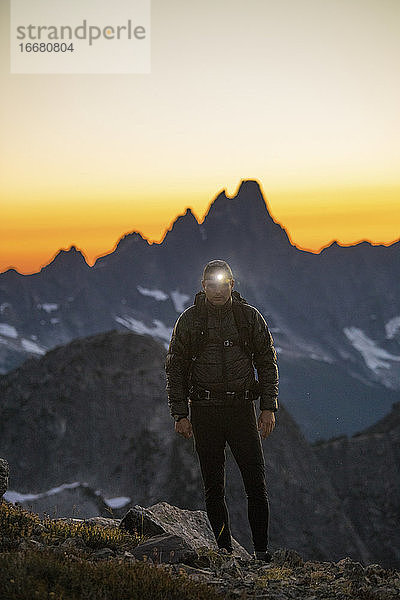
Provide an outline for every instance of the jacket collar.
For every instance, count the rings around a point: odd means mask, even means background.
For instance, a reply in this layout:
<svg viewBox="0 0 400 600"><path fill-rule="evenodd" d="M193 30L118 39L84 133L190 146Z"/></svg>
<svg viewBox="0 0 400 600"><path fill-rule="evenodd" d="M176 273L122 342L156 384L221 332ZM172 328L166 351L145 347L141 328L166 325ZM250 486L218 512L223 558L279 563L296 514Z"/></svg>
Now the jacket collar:
<svg viewBox="0 0 400 600"><path fill-rule="evenodd" d="M224 305L220 306L216 306L209 302L205 296L205 304L207 308L207 309L211 314L220 315L225 315L228 311L232 309L232 296L230 296L230 297Z"/></svg>

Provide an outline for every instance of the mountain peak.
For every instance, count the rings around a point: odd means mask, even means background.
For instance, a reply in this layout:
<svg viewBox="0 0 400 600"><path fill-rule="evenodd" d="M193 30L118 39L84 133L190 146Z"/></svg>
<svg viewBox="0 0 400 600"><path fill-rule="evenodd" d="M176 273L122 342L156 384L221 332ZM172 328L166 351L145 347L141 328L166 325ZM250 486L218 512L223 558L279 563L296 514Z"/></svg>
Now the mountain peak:
<svg viewBox="0 0 400 600"><path fill-rule="evenodd" d="M257 211L259 216L262 215L272 220L272 217L267 206L266 202L259 183L255 180L242 180L239 187L236 195L231 199L246 205L244 209L248 210Z"/></svg>
<svg viewBox="0 0 400 600"><path fill-rule="evenodd" d="M205 218L205 222L209 217L221 219L226 219L228 213L234 221L248 223L249 219L255 223L269 222L275 225L271 215L266 204L259 182L255 180L242 180L235 195L231 196L227 194L226 189L223 189L215 198L211 204Z"/></svg>
<svg viewBox="0 0 400 600"><path fill-rule="evenodd" d="M261 195L262 198L263 196L259 182L257 180L253 180L249 179L250 180L241 180L238 191L236 195L251 193L252 194L257 194Z"/></svg>
<svg viewBox="0 0 400 600"><path fill-rule="evenodd" d="M198 226L198 222L195 216L190 207L187 207L185 210L183 215L179 215L174 221L174 225L178 222L189 221L193 221Z"/></svg>
<svg viewBox="0 0 400 600"><path fill-rule="evenodd" d="M167 231L163 241L170 239L172 233L174 238L178 232L179 236L183 231L187 232L188 231L192 234L199 235L199 224L197 220L190 207L187 207L184 213L176 217L171 226L169 230Z"/></svg>
<svg viewBox="0 0 400 600"><path fill-rule="evenodd" d="M80 266L90 268L86 261L84 256L81 251L77 249L76 245L71 245L68 250L60 249L51 261L41 269L41 271L48 270L46 269L61 268L62 269Z"/></svg>
<svg viewBox="0 0 400 600"><path fill-rule="evenodd" d="M149 245L148 240L138 231L133 231L124 234L118 241L116 248L119 248L134 244L145 244Z"/></svg>

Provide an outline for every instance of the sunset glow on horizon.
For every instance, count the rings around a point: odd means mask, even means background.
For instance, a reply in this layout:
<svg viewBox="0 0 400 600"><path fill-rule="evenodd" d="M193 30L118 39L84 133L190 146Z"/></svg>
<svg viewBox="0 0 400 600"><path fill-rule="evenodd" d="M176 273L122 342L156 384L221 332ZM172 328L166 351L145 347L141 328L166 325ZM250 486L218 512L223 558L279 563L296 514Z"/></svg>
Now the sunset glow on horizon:
<svg viewBox="0 0 400 600"><path fill-rule="evenodd" d="M91 266L99 256L112 252L122 235L137 230L151 242L160 242L176 217L189 207L201 223L212 201L223 189L232 198L242 180L255 179L260 183L270 214L287 232L293 245L316 253L335 240L346 246L363 240L388 245L400 239L400 83L398 74L400 3L394 0L359 0L341 1L299 0L231 2L227 11L225 2L206 0L200 4L152 0L151 45L153 66L149 75L11 75L9 60L9 2L0 3L2 114L0 122L1 175L0 273L12 267L25 274L37 272L61 250L76 245Z"/></svg>
<svg viewBox="0 0 400 600"><path fill-rule="evenodd" d="M24 215L19 215L18 232L10 228L4 231L0 244L2 261L7 256L6 249L13 258L13 262L1 266L2 272L12 267L24 274L37 272L54 258L60 249L69 249L73 244L81 251L90 267L94 264L97 258L113 251L121 237L136 230L151 243L160 243L176 218L190 208L200 224L203 220L211 203L223 189L219 189L208 204L195 197L193 202L183 200L177 213L170 217L172 201L158 202L157 214L134 205L130 210L127 202L117 204L124 210L116 212L112 210L112 203L103 202L95 206L86 202L82 212L81 207L62 204L51 211L50 205L42 209L40 221L35 216L38 206L24 206ZM336 241L343 245L352 245L362 241L378 244L389 245L399 240L398 226L400 222L399 189L385 190L385 203L379 203L379 189L374 192L370 188L353 190L353 203L349 202L344 190L337 189L330 192L315 190L295 194L284 192L268 195L259 181L271 217L285 229L292 244L303 250L316 252ZM136 221L137 226L124 228L124 223ZM227 197L232 197L237 193L226 190ZM52 221L63 225L52 228ZM31 226L36 218L36 227ZM10 211L10 220L14 217Z"/></svg>

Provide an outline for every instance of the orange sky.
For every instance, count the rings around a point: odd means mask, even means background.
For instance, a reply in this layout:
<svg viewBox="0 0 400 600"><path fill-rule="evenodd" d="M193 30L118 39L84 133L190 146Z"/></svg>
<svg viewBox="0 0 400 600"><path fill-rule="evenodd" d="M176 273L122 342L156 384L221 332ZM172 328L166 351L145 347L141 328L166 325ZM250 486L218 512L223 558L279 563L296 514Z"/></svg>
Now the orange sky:
<svg viewBox="0 0 400 600"><path fill-rule="evenodd" d="M0 156L0 272L12 266L23 273L33 273L49 262L59 249L76 245L92 265L96 257L111 251L124 233L137 229L151 240L159 241L172 220L190 206L201 221L212 199L224 188L232 196L242 179L256 179L261 183L271 214L287 230L294 244L316 252L335 239L346 245L364 239L386 245L400 238L400 80L398 76L400 1L359 0L328 2L317 0L246 1L232 0L227 14L225 2L205 0L201 3L152 0L151 74L19 75L9 73L9 2L0 1Z"/></svg>

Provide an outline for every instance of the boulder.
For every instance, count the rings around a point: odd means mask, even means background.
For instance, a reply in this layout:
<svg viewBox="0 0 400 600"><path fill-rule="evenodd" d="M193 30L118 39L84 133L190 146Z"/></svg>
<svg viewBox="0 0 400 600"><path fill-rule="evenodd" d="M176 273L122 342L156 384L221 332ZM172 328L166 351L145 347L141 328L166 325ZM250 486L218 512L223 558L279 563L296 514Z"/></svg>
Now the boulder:
<svg viewBox="0 0 400 600"><path fill-rule="evenodd" d="M205 511L199 510L190 510L182 509L164 502L160 502L147 508L141 507L137 505L129 510L120 523L120 528L147 536L162 536L166 534L179 537L190 548L195 551L201 548L209 548L217 550L216 542ZM233 538L233 548L236 555L244 559L249 559L251 555Z"/></svg>

